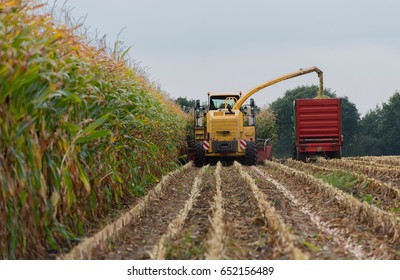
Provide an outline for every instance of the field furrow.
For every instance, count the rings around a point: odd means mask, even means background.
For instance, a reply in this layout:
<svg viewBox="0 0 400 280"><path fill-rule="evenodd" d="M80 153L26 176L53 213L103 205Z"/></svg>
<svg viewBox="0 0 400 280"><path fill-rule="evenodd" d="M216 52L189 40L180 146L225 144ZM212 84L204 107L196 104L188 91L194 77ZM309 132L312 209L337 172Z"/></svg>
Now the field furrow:
<svg viewBox="0 0 400 280"><path fill-rule="evenodd" d="M267 224L269 233L272 237L271 244L273 247L274 256L279 258L279 256L283 256L290 259L305 259L306 257L300 249L296 247L295 243L295 239L282 219L275 209L268 200L267 196L260 190L256 184L254 179L244 169L241 165L235 162L235 166L237 167L242 178L246 180L251 189L252 193L256 199L259 209Z"/></svg>
<svg viewBox="0 0 400 280"><path fill-rule="evenodd" d="M360 201L365 202L373 206L388 212L400 215L400 191L399 189L375 179L356 172L346 171L342 169L330 168L312 164L307 164L302 162L290 160L283 161L283 163L288 166L306 172L331 184L343 191L352 195Z"/></svg>
<svg viewBox="0 0 400 280"><path fill-rule="evenodd" d="M275 162L265 162L265 167L275 180L288 186L295 197L304 197L309 205L318 213L324 223L328 223L327 227L332 229L337 228L342 230L340 234L345 234L353 244L360 244L365 254L362 258L373 259L384 259L399 258L398 252L399 246L399 226L395 216L367 204L356 199L352 196L340 190L329 184L306 173Z"/></svg>
<svg viewBox="0 0 400 280"><path fill-rule="evenodd" d="M214 203L212 207L213 214L211 220L212 227L211 234L206 242L207 246L207 251L205 255L205 259L214 260L223 259L224 246L223 243L225 237L223 217L224 213L223 205L224 205L222 194L221 185L222 187L221 170L222 164L218 161L215 173L215 188L216 192L214 196Z"/></svg>
<svg viewBox="0 0 400 280"><path fill-rule="evenodd" d="M162 236L167 230L169 225L185 205L191 194L196 182L195 179L201 176L202 170L191 167L173 177L164 186L161 194L155 198L140 217L136 218L129 224L125 226L124 231L120 234L115 236L107 242L103 243L101 248L97 248L92 254L92 259L146 259L150 258L150 254Z"/></svg>
<svg viewBox="0 0 400 280"><path fill-rule="evenodd" d="M59 257L62 259L87 259L92 257L92 253L95 248L99 246L103 246L108 240L124 231L126 226L136 219L140 218L144 213L148 207L152 207L152 203L160 197L174 178L178 176L183 177L189 169L193 170L192 163L188 163L180 169L178 169L164 176L154 188L150 190L148 194L117 220L106 226L100 231L84 240L74 247L67 253Z"/></svg>
<svg viewBox="0 0 400 280"><path fill-rule="evenodd" d="M225 250L224 257L227 259L271 259L275 258L282 259L287 259L291 257L290 255L280 254L277 256L274 251L273 241L273 235L269 232L267 223L259 210L257 201L251 191L250 187L244 178L239 175L236 167L232 166L228 167L224 167L221 172L222 186L221 185L224 204L224 208L225 212L224 219L226 237L224 243ZM281 248L281 252L286 252L287 248Z"/></svg>
<svg viewBox="0 0 400 280"><path fill-rule="evenodd" d="M399 169L400 162L395 164L394 163L390 164L389 162L385 161L386 162L376 161L371 161L361 160L358 158L343 158L344 160L348 162L352 162L359 165L370 166L385 168L389 169L393 168L395 169Z"/></svg>
<svg viewBox="0 0 400 280"><path fill-rule="evenodd" d="M306 195L300 196L292 192L289 186L279 182L272 178L269 171L261 167L253 167L248 169L249 174L254 178L257 185L262 192L265 193L268 200L274 207L281 217L294 237L298 245L309 259L331 259L362 258L365 256L362 249L359 245L350 243L345 234L340 235L338 231L333 225L330 227L328 222L323 222L317 211L311 205Z"/></svg>
<svg viewBox="0 0 400 280"><path fill-rule="evenodd" d="M369 164L380 164L388 166L397 167L399 167L400 165L400 156L365 156L361 157L353 157L345 158L349 160L354 160L361 161L365 162Z"/></svg>
<svg viewBox="0 0 400 280"><path fill-rule="evenodd" d="M205 171L210 166L204 166L201 170L199 175L195 177L192 188L189 198L185 203L184 207L180 210L178 214L169 224L165 233L161 236L159 240L153 248L152 252L150 254L151 258L161 260L165 259L166 251L166 243L172 238L179 232L189 213L192 210L194 202L195 204L201 191L202 185L202 177Z"/></svg>
<svg viewBox="0 0 400 280"><path fill-rule="evenodd" d="M118 220L108 225L100 232L86 239L60 258L69 259L221 259L400 259L400 222L398 210L400 206L400 192L398 188L380 180L385 175L395 181L394 168L387 166L391 171L383 174L384 162L377 163L375 167L370 167L360 159L345 160L319 160L314 164L288 160L277 162L266 161L264 165L248 167L235 162L231 165L225 166L219 162L215 165L196 168L189 164L167 176L143 198L135 201L135 205Z"/></svg>
<svg viewBox="0 0 400 280"><path fill-rule="evenodd" d="M212 203L212 199L216 194L215 184L216 182L215 177L218 167L209 167L204 172L199 194L181 229L176 235L165 242L166 253L165 256L166 259L204 259L207 249L206 241L209 237L211 230L211 225L209 217L212 215L212 208L210 207Z"/></svg>

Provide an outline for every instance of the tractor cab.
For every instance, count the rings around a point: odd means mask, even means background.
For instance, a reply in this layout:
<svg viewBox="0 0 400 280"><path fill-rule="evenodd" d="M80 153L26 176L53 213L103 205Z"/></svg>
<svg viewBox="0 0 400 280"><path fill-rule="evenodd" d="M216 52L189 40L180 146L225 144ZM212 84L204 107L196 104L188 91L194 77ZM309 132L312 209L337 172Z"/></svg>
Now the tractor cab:
<svg viewBox="0 0 400 280"><path fill-rule="evenodd" d="M240 95L238 94L220 93L222 94L214 94L211 96L209 96L209 110L217 110L228 109L232 109L237 101L240 97Z"/></svg>

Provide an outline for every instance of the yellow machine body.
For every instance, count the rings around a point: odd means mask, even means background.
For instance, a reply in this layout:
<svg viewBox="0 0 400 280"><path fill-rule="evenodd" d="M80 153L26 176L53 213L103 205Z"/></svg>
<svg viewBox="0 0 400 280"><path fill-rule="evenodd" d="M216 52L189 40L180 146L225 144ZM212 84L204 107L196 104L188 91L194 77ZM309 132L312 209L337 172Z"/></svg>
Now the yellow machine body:
<svg viewBox="0 0 400 280"><path fill-rule="evenodd" d="M228 156L239 157L245 155L246 151L240 144L240 140L253 141L255 140L255 126L245 126L245 116L241 110L230 110L241 96L234 93L223 93L219 94L209 95L210 102L216 102L216 107L209 106L206 109L204 121L204 125L195 127L195 137L196 141L209 141L209 146L205 153L205 157L217 157Z"/></svg>
<svg viewBox="0 0 400 280"><path fill-rule="evenodd" d="M245 149L241 147L240 140L253 141L255 140L255 126L244 126L244 115L240 110L236 110L231 113L227 110L218 110L216 111L209 111L206 115L206 133L211 144L205 156L233 156L237 157L245 155ZM221 152L221 148L215 145L216 142L220 143L221 142L231 146L226 148L227 152Z"/></svg>

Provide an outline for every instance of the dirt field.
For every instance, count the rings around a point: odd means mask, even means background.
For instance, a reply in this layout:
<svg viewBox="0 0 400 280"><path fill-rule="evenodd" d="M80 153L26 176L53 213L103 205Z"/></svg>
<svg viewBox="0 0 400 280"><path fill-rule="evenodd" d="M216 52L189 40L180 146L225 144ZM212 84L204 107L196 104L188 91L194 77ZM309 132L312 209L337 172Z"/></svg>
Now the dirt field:
<svg viewBox="0 0 400 280"><path fill-rule="evenodd" d="M189 163L180 170L168 175L151 191L118 220L97 234L78 245L61 258L106 259L313 259L400 259L400 157L367 157L325 161L321 159L314 163L305 163L289 160L276 161L254 166L243 166L237 163L227 166L220 164L196 168Z"/></svg>

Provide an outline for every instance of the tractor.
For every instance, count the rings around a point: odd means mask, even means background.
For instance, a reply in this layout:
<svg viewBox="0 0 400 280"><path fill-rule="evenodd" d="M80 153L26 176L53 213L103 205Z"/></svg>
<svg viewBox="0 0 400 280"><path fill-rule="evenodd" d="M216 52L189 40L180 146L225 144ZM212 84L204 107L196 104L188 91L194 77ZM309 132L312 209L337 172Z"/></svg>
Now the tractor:
<svg viewBox="0 0 400 280"><path fill-rule="evenodd" d="M250 90L245 94L237 93L222 93L214 94L208 93L208 100L206 104L201 105L200 100L196 100L194 115L194 144L189 151L189 159L193 159L195 166L200 167L212 159L229 158L237 159L247 165L255 165L260 161L272 159L272 149L269 139L258 139L255 134L256 114L256 107L253 99L249 98L255 93L263 89L279 82L309 73L316 72L318 75L320 83L318 95L322 95L323 87L323 73L318 67L310 67L285 75L279 77L262 84ZM248 104L244 103L249 100Z"/></svg>

